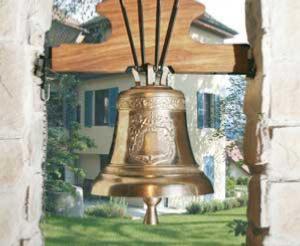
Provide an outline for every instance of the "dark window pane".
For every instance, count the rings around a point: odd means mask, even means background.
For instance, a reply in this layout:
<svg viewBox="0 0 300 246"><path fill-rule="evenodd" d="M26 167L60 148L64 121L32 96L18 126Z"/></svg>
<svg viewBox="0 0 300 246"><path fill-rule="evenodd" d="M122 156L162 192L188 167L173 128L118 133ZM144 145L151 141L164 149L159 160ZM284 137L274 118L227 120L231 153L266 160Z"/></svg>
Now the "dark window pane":
<svg viewBox="0 0 300 246"><path fill-rule="evenodd" d="M95 124L96 126L100 126L107 125L108 123L108 90L97 90L99 91L95 91Z"/></svg>
<svg viewBox="0 0 300 246"><path fill-rule="evenodd" d="M93 91L86 91L85 94L85 126L88 127L92 127L92 120L93 104Z"/></svg>
<svg viewBox="0 0 300 246"><path fill-rule="evenodd" d="M113 127L114 126L115 126L117 115L117 101L119 90L119 89L120 88L117 87L109 89L109 109L108 107L109 112L109 116L108 118L109 122L109 126Z"/></svg>

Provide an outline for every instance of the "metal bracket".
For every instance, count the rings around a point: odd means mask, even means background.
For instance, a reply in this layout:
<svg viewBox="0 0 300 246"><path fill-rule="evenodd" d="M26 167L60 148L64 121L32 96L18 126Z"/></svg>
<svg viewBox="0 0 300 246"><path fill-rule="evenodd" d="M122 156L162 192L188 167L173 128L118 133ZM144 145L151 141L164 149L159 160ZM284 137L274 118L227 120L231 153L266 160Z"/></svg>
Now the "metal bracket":
<svg viewBox="0 0 300 246"><path fill-rule="evenodd" d="M41 78L42 82L40 85L41 90L40 95L42 101L47 102L50 100L50 92L51 88L50 84L47 85L46 74L47 60L46 56L40 55L36 60L35 62L34 75L40 78ZM47 90L46 89L47 86Z"/></svg>
<svg viewBox="0 0 300 246"><path fill-rule="evenodd" d="M256 66L254 58L250 59L248 61L248 70L247 77L249 78L253 78L251 79L255 78L256 74Z"/></svg>

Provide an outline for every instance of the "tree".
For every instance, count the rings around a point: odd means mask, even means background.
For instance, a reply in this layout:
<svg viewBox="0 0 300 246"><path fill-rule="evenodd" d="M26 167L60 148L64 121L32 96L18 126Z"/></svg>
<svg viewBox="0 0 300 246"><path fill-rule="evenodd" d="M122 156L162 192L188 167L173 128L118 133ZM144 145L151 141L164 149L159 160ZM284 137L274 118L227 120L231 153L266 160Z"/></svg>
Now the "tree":
<svg viewBox="0 0 300 246"><path fill-rule="evenodd" d="M228 164L232 163L232 162L240 166L244 164L243 156L241 151L242 140L243 138L245 125L246 121L246 117L243 112L244 99L246 86L247 83L245 78L241 76L230 76L230 83L226 89L227 94L226 95L223 102L222 112L223 114L223 132L227 139L226 151ZM227 164L226 184L227 190L230 190L230 187L233 187L234 179L230 177L229 169Z"/></svg>
<svg viewBox="0 0 300 246"><path fill-rule="evenodd" d="M79 156L78 152L95 146L94 141L80 133L80 124L77 123L74 117L69 123L69 129L65 129L66 121L64 115L65 107L75 109L77 104L77 87L80 82L76 75L69 75L64 74L60 75L55 75L55 81L58 82L54 90L51 94L51 98L47 105L48 119L48 133L47 156L44 166L45 172L46 207L47 212L53 210L51 199L53 192L68 192L73 193L75 190L72 184L65 181L64 176L65 170L66 168L72 172L78 177L82 178L86 175L83 170L77 166Z"/></svg>
<svg viewBox="0 0 300 246"><path fill-rule="evenodd" d="M94 16L96 16L96 7L97 3L102 2L98 0L54 0L54 13L58 13L59 16L63 19L71 17L82 23L90 19Z"/></svg>
<svg viewBox="0 0 300 246"><path fill-rule="evenodd" d="M244 99L245 95L246 83L247 83L244 77L240 76L230 76L230 84L227 89L227 94L224 99L223 106L223 112L224 118L223 122L224 133L228 140L232 140L240 142L243 137L246 120L246 117L243 112Z"/></svg>

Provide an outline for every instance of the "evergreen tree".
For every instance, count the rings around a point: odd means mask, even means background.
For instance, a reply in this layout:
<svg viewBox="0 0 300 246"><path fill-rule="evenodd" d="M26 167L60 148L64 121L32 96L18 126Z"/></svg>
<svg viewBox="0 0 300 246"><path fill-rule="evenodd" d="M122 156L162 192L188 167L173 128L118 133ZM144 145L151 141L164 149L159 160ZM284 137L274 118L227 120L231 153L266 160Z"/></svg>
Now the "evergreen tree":
<svg viewBox="0 0 300 246"><path fill-rule="evenodd" d="M66 18L71 17L75 19L81 23L88 21L88 20L97 15L96 12L96 5L102 1L96 0L54 0L54 13L60 12L59 13L62 19Z"/></svg>
<svg viewBox="0 0 300 246"><path fill-rule="evenodd" d="M76 117L72 118L69 118L69 128L66 130L66 118L64 113L66 108L75 109L77 105L77 87L80 82L75 75L69 75L64 74L60 75L56 75L55 78L56 85L51 93L50 101L47 103L48 121L48 132L47 157L44 166L45 174L46 210L50 212L53 210L52 196L53 192L74 192L75 190L72 184L66 181L64 176L66 168L76 176L79 178L84 178L85 176L84 170L78 167L79 152L95 146L94 141L80 133L80 125L76 121Z"/></svg>
<svg viewBox="0 0 300 246"><path fill-rule="evenodd" d="M224 124L223 129L224 127L224 133L228 140L232 140L236 141L241 142L244 134L244 130L246 121L246 117L243 111L244 100L246 87L246 79L242 76L230 76L230 84L227 89L227 94L224 100L223 106Z"/></svg>

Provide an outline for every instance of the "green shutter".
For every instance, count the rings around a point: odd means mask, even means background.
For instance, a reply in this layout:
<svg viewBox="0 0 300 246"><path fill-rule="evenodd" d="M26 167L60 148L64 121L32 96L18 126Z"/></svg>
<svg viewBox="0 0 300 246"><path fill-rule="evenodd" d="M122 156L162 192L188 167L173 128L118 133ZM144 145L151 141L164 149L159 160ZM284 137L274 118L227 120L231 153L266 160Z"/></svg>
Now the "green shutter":
<svg viewBox="0 0 300 246"><path fill-rule="evenodd" d="M204 107L203 103L204 95L203 93L197 92L197 118L198 128L204 128Z"/></svg>
<svg viewBox="0 0 300 246"><path fill-rule="evenodd" d="M221 100L219 95L216 95L208 93L202 93L198 92L197 95L197 106L198 128L214 128L219 129L221 124Z"/></svg>
<svg viewBox="0 0 300 246"><path fill-rule="evenodd" d="M108 91L106 90L97 90L99 91L95 91L95 125L97 126L101 126L105 125L105 119L106 115L105 108L105 97L108 97Z"/></svg>
<svg viewBox="0 0 300 246"><path fill-rule="evenodd" d="M213 103L213 94L206 93L205 96L205 107L206 111L205 118L205 127L208 128L212 128L213 126L214 112Z"/></svg>
<svg viewBox="0 0 300 246"><path fill-rule="evenodd" d="M92 118L93 110L93 91L86 91L85 94L85 127L92 127L93 123L93 116Z"/></svg>
<svg viewBox="0 0 300 246"><path fill-rule="evenodd" d="M117 101L119 92L119 88L117 87L115 88L113 88L109 89L109 109L108 116L109 126L113 127L114 126L115 126L117 115Z"/></svg>
<svg viewBox="0 0 300 246"><path fill-rule="evenodd" d="M204 92L203 99L203 128L211 128L212 122L211 115L213 111L211 107L212 95L213 94L205 93Z"/></svg>
<svg viewBox="0 0 300 246"><path fill-rule="evenodd" d="M220 129L221 125L221 100L220 95L215 95L214 98L214 113L215 111L214 116L214 128L219 129Z"/></svg>

